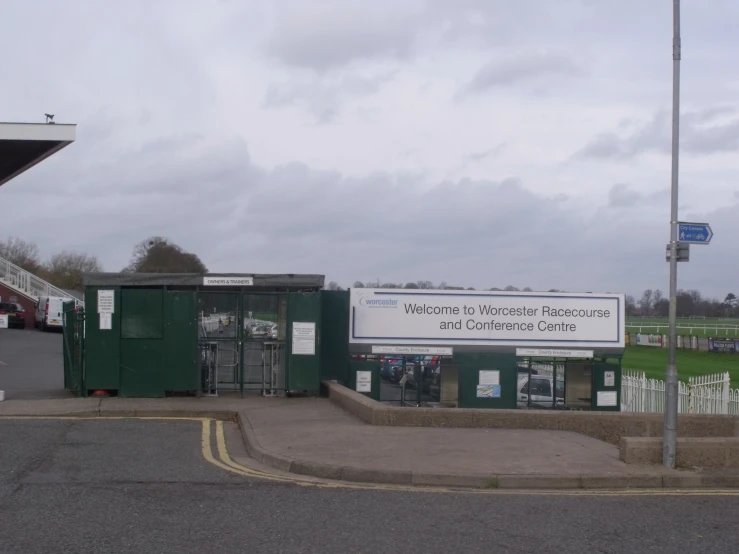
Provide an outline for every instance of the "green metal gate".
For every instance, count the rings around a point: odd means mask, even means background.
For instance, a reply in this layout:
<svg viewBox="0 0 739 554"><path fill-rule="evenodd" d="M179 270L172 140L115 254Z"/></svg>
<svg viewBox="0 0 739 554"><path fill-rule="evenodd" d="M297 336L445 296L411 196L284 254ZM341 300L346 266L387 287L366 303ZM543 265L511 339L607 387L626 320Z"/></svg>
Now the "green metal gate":
<svg viewBox="0 0 739 554"><path fill-rule="evenodd" d="M63 346L64 368L64 388L80 396L85 395L86 391L84 384L84 351L85 329L85 316L83 307L76 308L74 300L63 304Z"/></svg>

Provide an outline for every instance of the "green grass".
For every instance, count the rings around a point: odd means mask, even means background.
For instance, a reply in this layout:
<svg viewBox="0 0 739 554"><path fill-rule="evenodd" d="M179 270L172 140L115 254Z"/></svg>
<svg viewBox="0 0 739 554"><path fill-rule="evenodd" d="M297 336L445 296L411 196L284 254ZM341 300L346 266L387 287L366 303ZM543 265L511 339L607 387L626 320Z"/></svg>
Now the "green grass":
<svg viewBox="0 0 739 554"><path fill-rule="evenodd" d="M677 350L677 369L680 380L687 381L690 376L719 373L729 371L732 383L732 387L739 388L739 354L717 353L686 350ZM627 346L622 362L623 368L644 371L648 378L664 379L667 361L668 349L642 346Z"/></svg>
<svg viewBox="0 0 739 554"><path fill-rule="evenodd" d="M677 333L684 336L711 337L724 337L739 338L739 319L696 319L678 318L677 323ZM668 334L668 318L651 317L649 318L631 318L626 320L626 331L633 333L656 334Z"/></svg>

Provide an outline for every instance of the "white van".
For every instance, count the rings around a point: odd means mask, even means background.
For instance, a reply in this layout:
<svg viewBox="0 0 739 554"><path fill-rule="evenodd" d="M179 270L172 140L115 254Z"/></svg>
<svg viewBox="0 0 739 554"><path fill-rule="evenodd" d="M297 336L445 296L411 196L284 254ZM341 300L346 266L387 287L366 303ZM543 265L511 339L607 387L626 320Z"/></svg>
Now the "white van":
<svg viewBox="0 0 739 554"><path fill-rule="evenodd" d="M43 332L49 328L57 328L61 329L63 326L63 306L64 302L72 301L72 298L60 297L40 297L36 305L35 318L35 326Z"/></svg>

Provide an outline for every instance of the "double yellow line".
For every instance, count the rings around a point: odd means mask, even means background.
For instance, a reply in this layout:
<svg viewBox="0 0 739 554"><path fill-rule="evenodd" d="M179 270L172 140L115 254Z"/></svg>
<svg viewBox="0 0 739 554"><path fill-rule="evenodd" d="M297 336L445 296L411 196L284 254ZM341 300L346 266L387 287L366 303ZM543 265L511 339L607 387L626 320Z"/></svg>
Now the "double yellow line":
<svg viewBox="0 0 739 554"><path fill-rule="evenodd" d="M482 494L544 496L608 496L615 497L664 496L739 496L739 490L727 489L710 489L688 490L663 489L593 490L529 490L452 488L379 484L366 484L313 479L258 470L247 467L234 461L228 451L226 443L223 421L206 418L180 417L136 417L116 416L112 417L84 416L0 416L0 423L4 420L93 420L97 421L116 420L191 421L201 423L201 443L202 455L207 462L223 470L245 477L297 485L305 487L400 492L427 493ZM215 425L215 441L217 456L214 454L212 440L213 434L212 429Z"/></svg>

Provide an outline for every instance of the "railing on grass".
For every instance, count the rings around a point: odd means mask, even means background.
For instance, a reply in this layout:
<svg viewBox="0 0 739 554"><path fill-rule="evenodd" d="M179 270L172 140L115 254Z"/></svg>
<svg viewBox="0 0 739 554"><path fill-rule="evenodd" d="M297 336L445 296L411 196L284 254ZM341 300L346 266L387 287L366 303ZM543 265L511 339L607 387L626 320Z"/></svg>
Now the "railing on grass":
<svg viewBox="0 0 739 554"><path fill-rule="evenodd" d="M705 414L739 414L739 389L730 389L730 377L728 372L718 374L690 377L688 382L679 382L678 391L679 396L678 407L679 413ZM663 413L665 397L665 381L657 379L648 379L644 372L628 370L623 372L622 381L622 411L629 412L640 412Z"/></svg>

